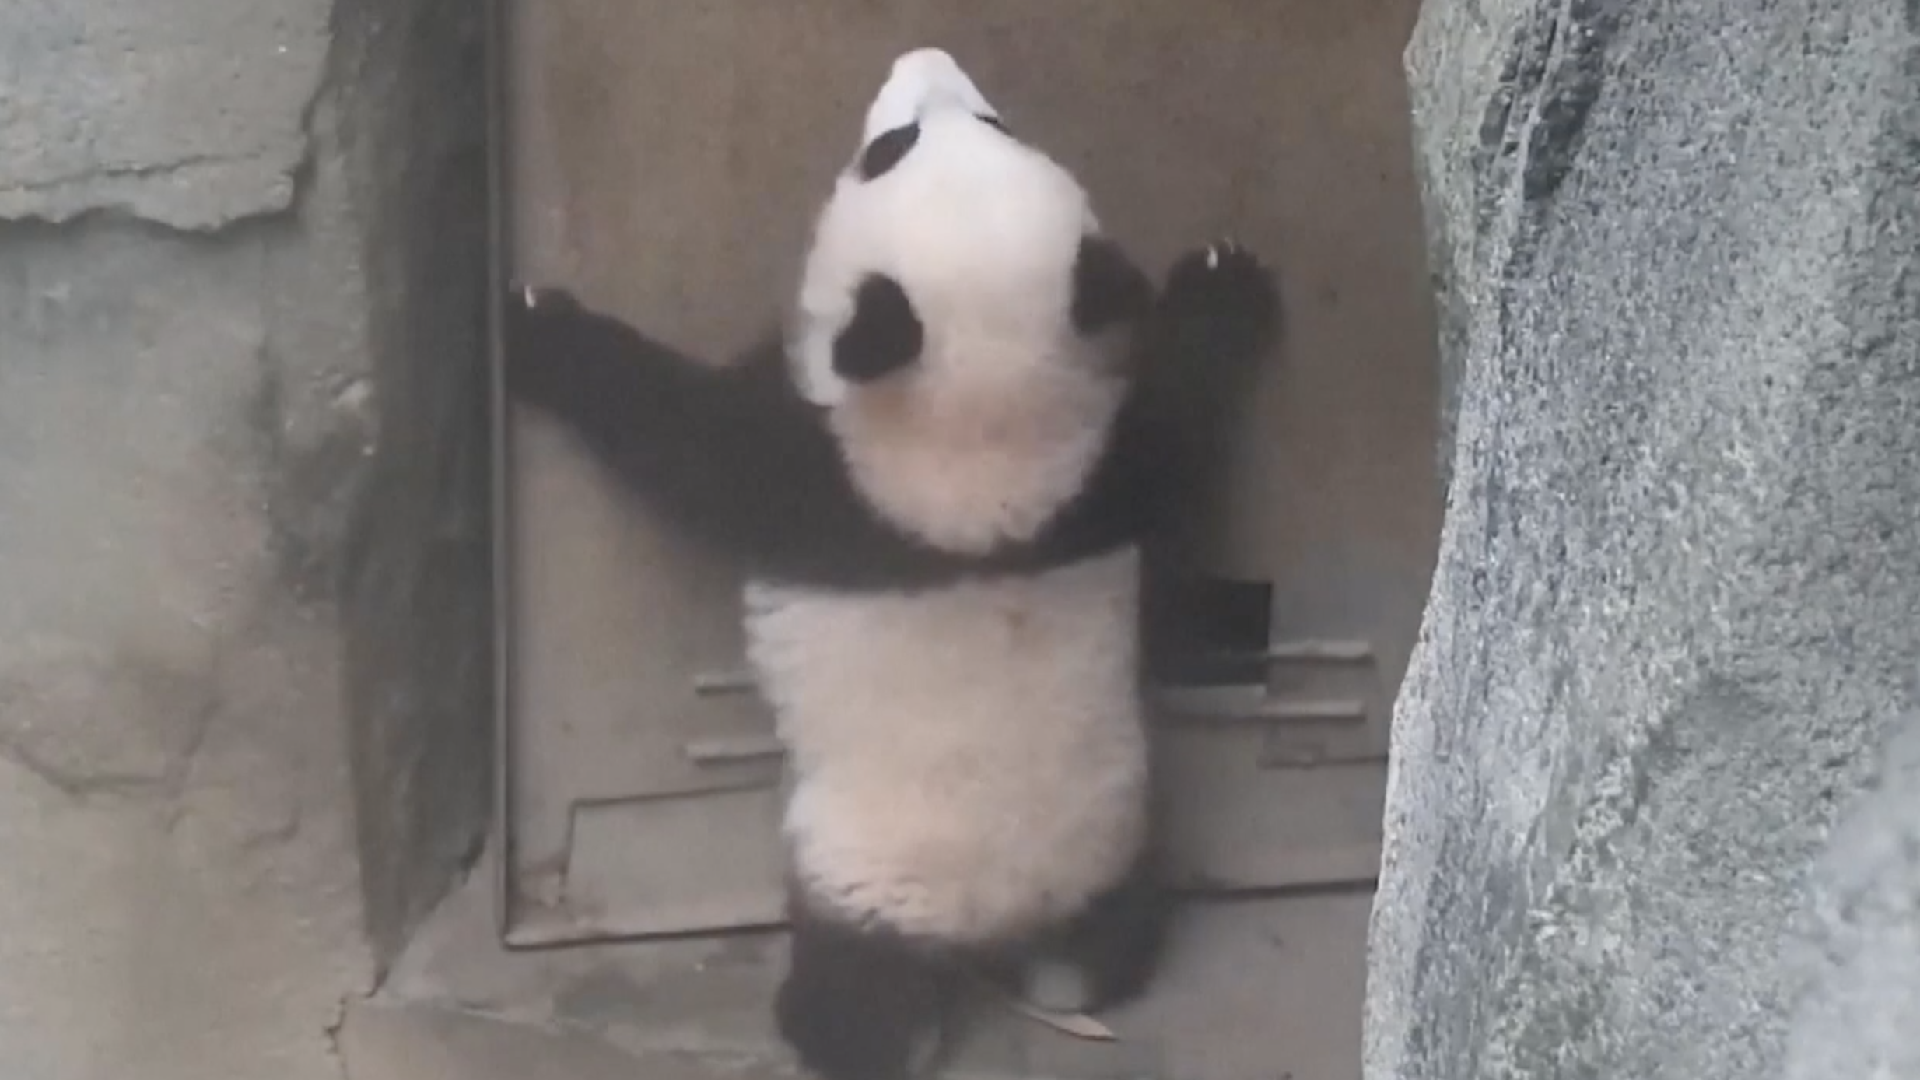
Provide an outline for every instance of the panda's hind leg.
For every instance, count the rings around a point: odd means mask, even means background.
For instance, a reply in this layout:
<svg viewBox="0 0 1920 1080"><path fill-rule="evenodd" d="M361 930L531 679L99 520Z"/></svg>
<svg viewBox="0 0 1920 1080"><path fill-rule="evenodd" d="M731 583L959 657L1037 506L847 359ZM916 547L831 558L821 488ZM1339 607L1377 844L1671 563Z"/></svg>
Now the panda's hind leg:
<svg viewBox="0 0 1920 1080"><path fill-rule="evenodd" d="M906 1080L930 1070L943 1049L944 1027L955 984L952 966L901 936L881 928L855 927L797 906L792 916L789 970L776 995L775 1012L779 1032L807 1070L827 1080Z"/></svg>
<svg viewBox="0 0 1920 1080"><path fill-rule="evenodd" d="M1063 1013L1093 1013L1127 1003L1145 991L1159 967L1171 920L1171 899L1148 860L1142 859L1123 879L1093 899L1079 914L1037 940L1024 965L1022 997L1037 1008Z"/></svg>

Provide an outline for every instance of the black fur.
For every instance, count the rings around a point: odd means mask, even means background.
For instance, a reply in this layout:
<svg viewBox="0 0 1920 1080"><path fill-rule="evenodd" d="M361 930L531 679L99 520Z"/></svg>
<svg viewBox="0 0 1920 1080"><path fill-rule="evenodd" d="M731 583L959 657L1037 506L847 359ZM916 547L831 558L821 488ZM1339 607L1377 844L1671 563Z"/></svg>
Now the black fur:
<svg viewBox="0 0 1920 1080"><path fill-rule="evenodd" d="M1216 478L1209 466L1226 454L1237 408L1249 399L1257 358L1275 335L1282 315L1271 275L1252 253L1232 243L1220 243L1186 253L1172 266L1139 349L1133 397L1120 422L1130 441L1150 457L1138 494L1148 505L1157 555L1184 561L1195 539L1190 533L1195 492ZM1191 574L1191 567L1181 566L1177 573Z"/></svg>
<svg viewBox="0 0 1920 1080"><path fill-rule="evenodd" d="M810 1071L837 1080L899 1080L909 1074L916 1047L942 1039L944 1023L957 987L957 968L934 953L922 950L904 938L881 929L861 929L814 914L798 903L791 912L790 968L776 993L775 1018L780 1034Z"/></svg>
<svg viewBox="0 0 1920 1080"><path fill-rule="evenodd" d="M884 175L900 163L917 144L920 134L920 125L916 122L892 129L878 136L863 150L859 163L859 173L863 181L871 181Z"/></svg>
<svg viewBox="0 0 1920 1080"><path fill-rule="evenodd" d="M1149 859L1143 857L1128 875L1090 903L1077 917L1041 938L1031 949L1030 956L1052 958L1078 967L1086 980L1090 996L1084 1010L1093 1014L1129 1002L1144 991L1164 949L1171 921L1172 899Z"/></svg>
<svg viewBox="0 0 1920 1080"><path fill-rule="evenodd" d="M1162 888L1151 859L1145 855L1123 879L1092 900L1077 916L1032 938L993 947L963 950L913 940L880 926L861 927L814 912L797 889L790 895L790 965L776 993L775 1018L779 1033L808 1069L834 1080L903 1080L918 1049L941 1050L964 979L969 972L996 982L1017 996L1028 965L1040 959L1063 962L1080 969L1090 995L1084 1011L1095 1013L1130 1002L1145 990L1164 950L1171 921L1171 896Z"/></svg>
<svg viewBox="0 0 1920 1080"><path fill-rule="evenodd" d="M939 585L974 574L1035 571L1112 549L1139 535L1144 523L1118 456L1110 453L1096 480L1039 536L978 558L933 548L881 519L858 495L820 411L796 393L777 342L758 347L727 367L705 366L610 316L580 308L564 291L542 290L508 299L506 357L508 389L516 400L559 417L628 487L692 533L731 552L766 580L848 589L892 589Z"/></svg>
<svg viewBox="0 0 1920 1080"><path fill-rule="evenodd" d="M1221 242L1185 254L1171 268L1153 327L1157 333L1151 347L1162 356L1176 356L1211 369L1200 376L1229 376L1237 390L1239 379L1251 370L1245 360L1263 350L1279 324L1279 298L1270 274L1253 253L1233 242ZM1191 383L1194 373L1189 367L1162 364L1161 376Z"/></svg>
<svg viewBox="0 0 1920 1080"><path fill-rule="evenodd" d="M869 274L856 291L854 316L835 341L833 349L833 368L840 376L854 382L870 382L904 368L918 358L924 343L924 329L903 286L892 277L882 274Z"/></svg>
<svg viewBox="0 0 1920 1080"><path fill-rule="evenodd" d="M1123 323L1139 323L1150 313L1155 297L1152 283L1112 240L1096 236L1082 238L1075 263L1070 317L1076 330L1084 335L1091 335Z"/></svg>
<svg viewBox="0 0 1920 1080"><path fill-rule="evenodd" d="M733 550L761 578L840 589L895 589L937 585L978 574L1034 572L1133 543L1147 547L1152 586L1156 536L1178 492L1197 478L1187 425L1216 425L1219 411L1236 396L1276 321L1270 275L1248 254L1226 245L1195 252L1177 262L1160 297L1118 248L1106 241L1088 241L1076 261L1072 318L1081 333L1128 327L1134 385L1087 485L1035 538L975 557L938 550L887 524L858 495L821 411L798 395L778 340L763 344L726 367L705 366L609 315L585 309L563 290L513 290L506 303L504 352L508 390L517 401L558 417L636 493L698 535ZM796 892L789 971L775 1001L778 1029L809 1069L837 1080L903 1080L917 1045L939 1036L956 986L958 957L875 927L856 927L809 912ZM1065 925L968 961L1012 973L1039 955L1080 966L1099 1009L1140 993L1163 947L1168 899L1144 862ZM874 277L862 288L859 317L836 345L835 362L852 379L893 370L919 353L920 325L898 284Z"/></svg>
<svg viewBox="0 0 1920 1080"><path fill-rule="evenodd" d="M848 589L890 589L933 586L977 575L1035 572L1150 539L1179 492L1198 477L1190 432L1218 428L1215 414L1237 393L1274 328L1277 302L1270 275L1250 254L1227 244L1191 253L1176 264L1159 301L1133 315L1135 387L1085 488L1034 538L973 557L936 549L882 520L857 493L820 410L796 393L778 339L761 344L727 367L703 365L609 314L587 310L563 289L514 289L506 302L504 351L508 389L513 398L560 418L631 489L692 532L733 552L763 579ZM1111 267L1087 278L1118 280ZM1089 298L1091 311L1108 306Z"/></svg>

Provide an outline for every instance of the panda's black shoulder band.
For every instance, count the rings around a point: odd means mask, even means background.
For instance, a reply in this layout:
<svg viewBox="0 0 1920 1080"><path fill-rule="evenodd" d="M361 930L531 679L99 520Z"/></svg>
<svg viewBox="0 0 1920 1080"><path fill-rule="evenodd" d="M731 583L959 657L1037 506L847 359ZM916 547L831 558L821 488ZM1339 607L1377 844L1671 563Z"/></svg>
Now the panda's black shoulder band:
<svg viewBox="0 0 1920 1080"><path fill-rule="evenodd" d="M1154 285L1113 240L1095 235L1088 235L1082 239L1074 266L1071 316L1076 330L1083 334L1093 334L1117 324L1143 318L1152 310L1156 296Z"/></svg>

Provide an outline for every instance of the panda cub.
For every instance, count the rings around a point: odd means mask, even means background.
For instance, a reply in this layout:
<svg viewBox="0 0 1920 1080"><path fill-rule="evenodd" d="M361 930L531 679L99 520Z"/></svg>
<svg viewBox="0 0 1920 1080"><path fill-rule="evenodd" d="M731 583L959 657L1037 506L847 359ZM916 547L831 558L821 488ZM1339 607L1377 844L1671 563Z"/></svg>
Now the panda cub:
<svg viewBox="0 0 1920 1080"><path fill-rule="evenodd" d="M554 289L517 289L508 304L506 362L511 395L556 417L649 505L743 560L748 655L788 753L792 785L783 820L790 872L791 957L775 1006L780 1031L808 1068L833 1080L898 1080L935 1048L961 972L1001 973L1041 1007L1094 1011L1136 995L1154 967L1167 918L1151 841L1149 738L1140 697L1140 591L1164 497L1192 477L1183 429L1216 423L1215 402L1243 387L1277 321L1271 275L1245 250L1223 243L1184 256L1159 291L1101 229L1077 178L1042 152L1017 140L947 53L925 48L900 57L868 113L862 145L819 213L788 331L726 366L705 366Z"/></svg>

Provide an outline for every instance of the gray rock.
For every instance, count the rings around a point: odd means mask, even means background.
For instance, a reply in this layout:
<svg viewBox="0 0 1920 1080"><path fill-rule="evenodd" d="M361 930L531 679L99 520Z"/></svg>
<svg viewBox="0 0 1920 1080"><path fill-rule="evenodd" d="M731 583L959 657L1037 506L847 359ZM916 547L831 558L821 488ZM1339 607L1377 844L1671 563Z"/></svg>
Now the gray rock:
<svg viewBox="0 0 1920 1080"><path fill-rule="evenodd" d="M1369 1080L1621 1077L1686 1080L1780 1075L1796 983L1782 957L1806 900L1803 887L1839 810L1869 779L1920 652L1920 113L1915 8L1890 0L1678 0L1657 6L1613 0L1429 0L1407 55L1452 390L1450 501L1430 608L1397 712L1385 866L1373 922L1367 1057ZM1892 964L1847 978L1893 978Z"/></svg>

